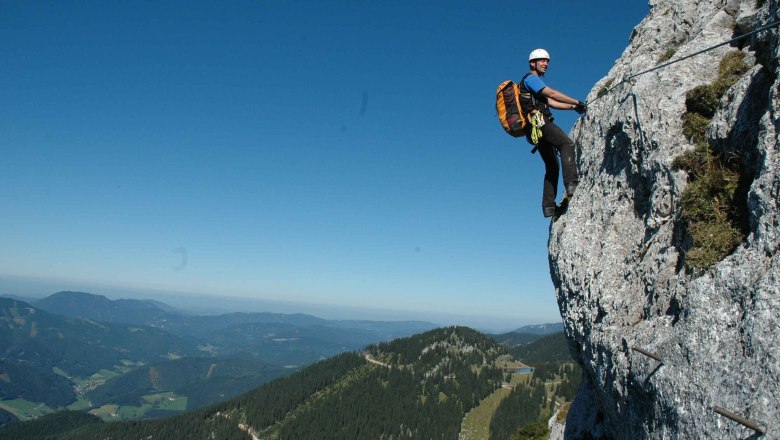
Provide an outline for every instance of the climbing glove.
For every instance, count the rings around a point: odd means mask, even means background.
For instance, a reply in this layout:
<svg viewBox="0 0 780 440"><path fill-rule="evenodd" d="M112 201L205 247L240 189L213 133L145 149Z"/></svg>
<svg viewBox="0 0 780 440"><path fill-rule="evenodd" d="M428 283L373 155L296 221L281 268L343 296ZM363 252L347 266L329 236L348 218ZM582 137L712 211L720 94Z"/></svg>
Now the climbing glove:
<svg viewBox="0 0 780 440"><path fill-rule="evenodd" d="M577 101L579 102L575 105L574 109L578 114L582 114L586 113L587 109L587 105L583 102L581 101Z"/></svg>
<svg viewBox="0 0 780 440"><path fill-rule="evenodd" d="M532 128L531 133L531 141L533 145L538 145L539 140L542 138L542 132L541 127L545 124L543 117L541 113L537 111L532 113L530 119L531 124Z"/></svg>

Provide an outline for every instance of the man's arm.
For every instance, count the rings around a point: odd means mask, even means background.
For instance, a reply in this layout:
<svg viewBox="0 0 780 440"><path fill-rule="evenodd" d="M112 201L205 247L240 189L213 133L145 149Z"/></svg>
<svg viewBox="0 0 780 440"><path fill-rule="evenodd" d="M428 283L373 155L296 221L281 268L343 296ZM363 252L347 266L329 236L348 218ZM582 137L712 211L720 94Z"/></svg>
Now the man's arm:
<svg viewBox="0 0 780 440"><path fill-rule="evenodd" d="M552 107L556 109L563 110L573 110L579 102L579 100L570 97L561 92L555 90L548 86L541 90L540 93L548 98L548 104Z"/></svg>

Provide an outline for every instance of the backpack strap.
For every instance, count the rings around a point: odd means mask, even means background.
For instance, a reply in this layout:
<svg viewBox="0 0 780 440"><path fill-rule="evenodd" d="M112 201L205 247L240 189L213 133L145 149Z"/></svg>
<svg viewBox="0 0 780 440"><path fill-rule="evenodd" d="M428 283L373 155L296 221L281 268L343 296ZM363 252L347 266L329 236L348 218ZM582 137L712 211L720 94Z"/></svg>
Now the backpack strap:
<svg viewBox="0 0 780 440"><path fill-rule="evenodd" d="M537 105L534 93L524 85L524 87L529 93L531 97L532 104L534 108L533 111L538 111L537 109ZM525 79L530 75L531 75L531 72L527 72L523 77L520 82L520 83L524 84ZM534 143L534 147L531 151L531 154L535 154L538 149L538 145Z"/></svg>
<svg viewBox="0 0 780 440"><path fill-rule="evenodd" d="M535 95L531 90L526 87L528 86L524 86L530 93L531 98L534 109L538 108L537 107L536 98L535 100ZM523 77L520 82L524 84L525 79L532 74L530 73L532 72L527 72Z"/></svg>

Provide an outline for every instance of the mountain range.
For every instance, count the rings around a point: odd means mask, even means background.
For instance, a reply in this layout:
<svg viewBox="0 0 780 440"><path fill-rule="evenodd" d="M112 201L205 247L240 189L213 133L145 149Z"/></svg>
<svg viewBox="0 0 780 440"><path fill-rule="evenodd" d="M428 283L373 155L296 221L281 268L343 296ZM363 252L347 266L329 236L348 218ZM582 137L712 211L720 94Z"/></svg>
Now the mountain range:
<svg viewBox="0 0 780 440"><path fill-rule="evenodd" d="M513 333L525 334L542 335L546 335L561 332L564 330L562 321L557 323L551 323L531 325L524 326L517 329Z"/></svg>
<svg viewBox="0 0 780 440"><path fill-rule="evenodd" d="M415 321L328 320L305 314L288 314L261 312L253 313L230 313L215 315L193 315L174 308L162 302L150 300L125 299L111 300L104 296L81 292L62 291L31 303L36 307L54 314L88 319L96 321L144 325L159 328L178 335L203 335L241 324L284 324L299 327L320 326L351 330L362 330L384 338L394 338L428 330L438 326L434 323Z"/></svg>

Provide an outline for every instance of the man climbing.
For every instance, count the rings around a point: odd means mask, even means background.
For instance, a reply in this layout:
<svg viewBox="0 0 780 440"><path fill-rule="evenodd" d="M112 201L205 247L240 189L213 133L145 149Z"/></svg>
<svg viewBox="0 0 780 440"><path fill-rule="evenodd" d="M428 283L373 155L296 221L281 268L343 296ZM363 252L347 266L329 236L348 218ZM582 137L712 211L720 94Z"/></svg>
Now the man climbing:
<svg viewBox="0 0 780 440"><path fill-rule="evenodd" d="M550 59L548 52L543 49L535 49L529 55L530 71L519 84L521 105L524 111L535 110L541 115L531 118L531 123L534 127L526 136L528 141L536 146L545 164L545 171L542 204L544 217L553 217L556 213L556 201L559 172L558 154L559 154L563 170L563 179L566 192L562 206L566 204L576 189L578 182L578 177L575 160L574 144L564 131L554 123L550 107L562 110L574 110L581 114L586 112L587 106L583 103L547 86L541 79L547 71Z"/></svg>

